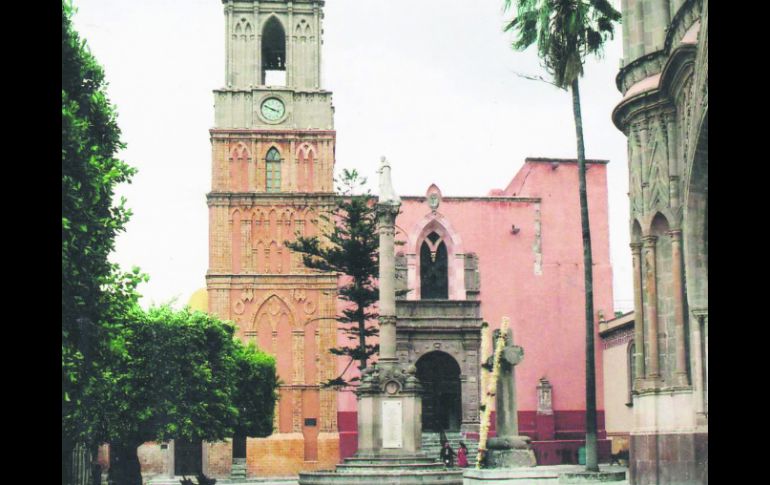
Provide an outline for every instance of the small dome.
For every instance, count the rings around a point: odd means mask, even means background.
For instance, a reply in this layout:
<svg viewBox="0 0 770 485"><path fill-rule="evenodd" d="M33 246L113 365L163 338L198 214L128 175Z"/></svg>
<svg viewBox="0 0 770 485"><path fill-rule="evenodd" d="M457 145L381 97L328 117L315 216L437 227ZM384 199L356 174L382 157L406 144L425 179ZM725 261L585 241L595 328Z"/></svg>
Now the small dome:
<svg viewBox="0 0 770 485"><path fill-rule="evenodd" d="M204 312L208 312L208 303L207 292L206 288L201 288L193 293L190 298L188 302L188 306L195 310Z"/></svg>

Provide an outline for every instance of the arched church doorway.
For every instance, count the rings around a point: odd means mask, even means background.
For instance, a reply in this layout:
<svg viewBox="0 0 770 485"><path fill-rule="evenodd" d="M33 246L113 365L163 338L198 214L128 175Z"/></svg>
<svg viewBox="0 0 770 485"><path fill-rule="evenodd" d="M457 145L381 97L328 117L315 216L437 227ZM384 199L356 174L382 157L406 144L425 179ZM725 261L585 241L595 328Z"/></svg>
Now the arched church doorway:
<svg viewBox="0 0 770 485"><path fill-rule="evenodd" d="M417 371L417 376L424 389L422 404L422 428L424 432L454 431L460 430L462 412L461 395L460 367L455 359L450 355L441 351L433 351L422 356L416 363Z"/></svg>

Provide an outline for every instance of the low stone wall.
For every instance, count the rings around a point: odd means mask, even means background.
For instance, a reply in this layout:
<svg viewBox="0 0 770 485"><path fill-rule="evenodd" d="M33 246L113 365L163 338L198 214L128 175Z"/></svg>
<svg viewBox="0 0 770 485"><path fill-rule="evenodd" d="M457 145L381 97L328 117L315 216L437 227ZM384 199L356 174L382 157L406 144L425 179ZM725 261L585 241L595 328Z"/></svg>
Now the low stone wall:
<svg viewBox="0 0 770 485"><path fill-rule="evenodd" d="M305 447L304 438L301 433L279 433L266 438L247 438L247 473L248 477L259 476L269 476L282 477L297 476L300 471L307 471L333 469L340 459L339 454L339 435L335 433L319 433L317 443L317 461L305 461Z"/></svg>
<svg viewBox="0 0 770 485"><path fill-rule="evenodd" d="M209 477L220 478L226 478L230 476L232 465L232 440L227 440L223 442L207 443L204 449L207 454L208 464L207 468Z"/></svg>
<svg viewBox="0 0 770 485"><path fill-rule="evenodd" d="M703 433L693 434L680 433L676 434L657 434L631 435L631 441L629 471L630 482L636 485L649 485L661 483L674 483L684 485L704 485L708 483L708 435Z"/></svg>

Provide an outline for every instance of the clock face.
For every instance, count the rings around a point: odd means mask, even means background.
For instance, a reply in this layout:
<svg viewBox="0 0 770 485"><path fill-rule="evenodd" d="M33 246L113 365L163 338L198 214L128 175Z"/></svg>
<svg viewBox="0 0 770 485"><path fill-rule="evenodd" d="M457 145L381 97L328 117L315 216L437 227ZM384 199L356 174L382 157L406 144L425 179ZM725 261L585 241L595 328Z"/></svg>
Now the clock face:
<svg viewBox="0 0 770 485"><path fill-rule="evenodd" d="M276 121L280 119L284 116L285 112L285 108L284 104L280 99L276 98L269 98L262 102L261 109L261 113L264 118L270 121Z"/></svg>

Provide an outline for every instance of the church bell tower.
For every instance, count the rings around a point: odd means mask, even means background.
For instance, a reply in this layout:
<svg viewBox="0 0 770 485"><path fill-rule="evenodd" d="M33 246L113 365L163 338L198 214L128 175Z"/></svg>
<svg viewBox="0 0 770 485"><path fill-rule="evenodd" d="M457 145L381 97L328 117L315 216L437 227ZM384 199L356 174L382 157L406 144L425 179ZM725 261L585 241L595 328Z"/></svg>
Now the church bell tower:
<svg viewBox="0 0 770 485"><path fill-rule="evenodd" d="M323 0L223 0L225 23L225 86L215 91L215 126L209 131L212 147L212 186L207 198L209 210L209 266L206 278L210 312L236 323L238 337L275 356L281 384L271 439L247 439L249 475L294 475L299 471L334 465L339 458L335 391L320 388L319 383L334 377L336 360L326 350L336 345L336 275L311 272L304 267L300 256L291 252L284 244L298 233L307 236L318 234L324 221L319 216L330 211L333 205L333 173L336 134L333 125L332 93L321 88L321 60Z"/></svg>

